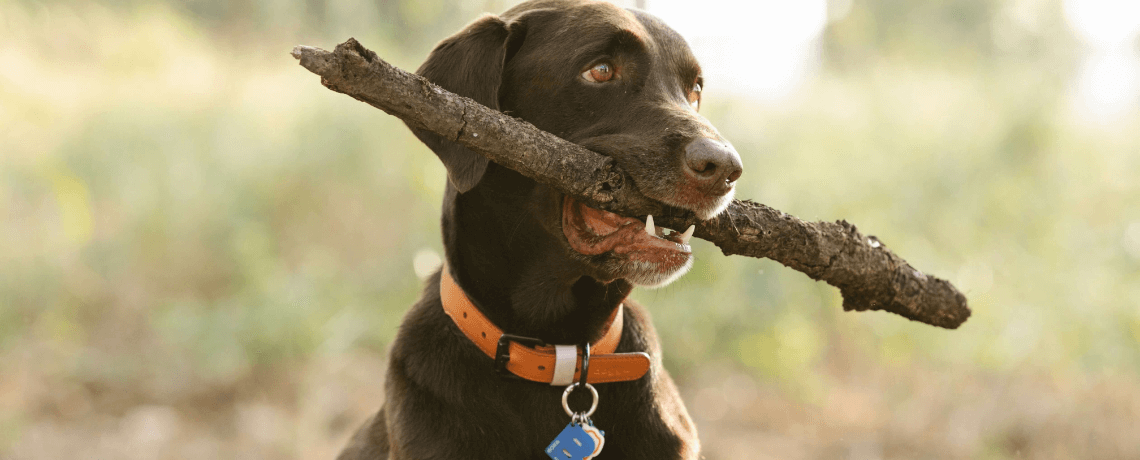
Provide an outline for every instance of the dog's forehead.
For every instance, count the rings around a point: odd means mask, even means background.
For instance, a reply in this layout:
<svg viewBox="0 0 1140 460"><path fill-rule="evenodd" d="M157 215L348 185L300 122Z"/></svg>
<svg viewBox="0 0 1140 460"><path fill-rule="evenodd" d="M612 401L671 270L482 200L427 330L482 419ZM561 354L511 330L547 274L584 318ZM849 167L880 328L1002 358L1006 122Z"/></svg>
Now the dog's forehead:
<svg viewBox="0 0 1140 460"><path fill-rule="evenodd" d="M540 25L528 29L528 34L539 36L548 36L549 40L540 40L538 46L561 50L564 54L568 45L571 49L588 50L600 48L616 35L635 38L649 51L658 54L682 67L699 67L686 42L680 35L659 19L643 11L625 9L608 2L598 1L567 2L535 3L535 7L559 6L551 9L556 12Z"/></svg>
<svg viewBox="0 0 1140 460"><path fill-rule="evenodd" d="M582 5L579 15L583 22L592 22L615 29L627 32L641 40L649 40L648 31L634 13L607 2L591 2Z"/></svg>
<svg viewBox="0 0 1140 460"><path fill-rule="evenodd" d="M669 62L673 62L676 67L685 71L693 68L700 74L700 67L686 40L678 33L657 17L643 11L631 11L631 15L635 16L654 44Z"/></svg>
<svg viewBox="0 0 1140 460"><path fill-rule="evenodd" d="M573 44L586 44L591 41L605 40L614 33L623 31L643 42L649 39L649 32L633 13L607 2L583 2L570 5L564 5L560 8L551 8L551 14L546 15L548 19L539 27L529 30L527 34L548 35L552 37L551 43Z"/></svg>

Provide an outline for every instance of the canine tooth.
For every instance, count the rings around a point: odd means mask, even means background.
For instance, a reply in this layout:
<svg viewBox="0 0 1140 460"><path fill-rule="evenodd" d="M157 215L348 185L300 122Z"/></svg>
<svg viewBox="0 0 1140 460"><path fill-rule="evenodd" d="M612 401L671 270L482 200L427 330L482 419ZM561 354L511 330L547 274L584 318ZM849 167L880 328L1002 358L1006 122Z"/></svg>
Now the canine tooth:
<svg viewBox="0 0 1140 460"><path fill-rule="evenodd" d="M652 236L656 236L656 230L654 224L652 215L648 215L646 221L645 229L646 233Z"/></svg>
<svg viewBox="0 0 1140 460"><path fill-rule="evenodd" d="M683 244L688 244L695 230L695 225L691 225L680 237Z"/></svg>

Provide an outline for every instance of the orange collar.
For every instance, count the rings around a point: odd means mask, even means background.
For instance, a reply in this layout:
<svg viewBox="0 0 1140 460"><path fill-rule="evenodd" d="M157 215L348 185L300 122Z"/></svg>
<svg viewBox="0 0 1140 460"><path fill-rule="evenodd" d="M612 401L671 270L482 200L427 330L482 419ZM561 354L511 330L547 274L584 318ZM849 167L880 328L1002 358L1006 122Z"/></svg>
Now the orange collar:
<svg viewBox="0 0 1140 460"><path fill-rule="evenodd" d="M582 357L576 346L566 345L547 346L536 339L529 339L505 334L478 310L449 274L448 266L441 268L440 292L443 308L463 333L485 354L496 361L496 368L505 369L515 375L527 380L555 385L567 385L578 380ZM614 353L621 338L624 318L623 305L619 305L610 316L605 333L602 338L592 345L587 378L589 383L602 383L628 381L639 379L648 371L650 363L649 355L643 352L623 353ZM517 343L520 341L537 346L533 348Z"/></svg>

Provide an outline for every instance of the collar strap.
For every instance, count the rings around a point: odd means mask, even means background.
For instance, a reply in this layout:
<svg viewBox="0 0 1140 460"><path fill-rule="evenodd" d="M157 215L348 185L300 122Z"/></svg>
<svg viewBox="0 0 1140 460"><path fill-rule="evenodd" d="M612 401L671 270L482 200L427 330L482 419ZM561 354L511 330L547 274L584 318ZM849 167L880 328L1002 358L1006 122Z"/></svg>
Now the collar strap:
<svg viewBox="0 0 1140 460"><path fill-rule="evenodd" d="M448 266L444 265L441 270L440 291L443 308L467 338L477 346L482 352L496 361L496 368L505 369L515 375L527 380L555 385L568 385L578 379L582 358L577 346L571 345L547 345L538 340L505 334L478 310L449 274ZM649 355L643 352L623 353L614 353L621 338L624 318L622 304L612 312L607 324L607 329L602 338L592 345L587 378L589 383L604 383L637 380L648 371L650 363Z"/></svg>

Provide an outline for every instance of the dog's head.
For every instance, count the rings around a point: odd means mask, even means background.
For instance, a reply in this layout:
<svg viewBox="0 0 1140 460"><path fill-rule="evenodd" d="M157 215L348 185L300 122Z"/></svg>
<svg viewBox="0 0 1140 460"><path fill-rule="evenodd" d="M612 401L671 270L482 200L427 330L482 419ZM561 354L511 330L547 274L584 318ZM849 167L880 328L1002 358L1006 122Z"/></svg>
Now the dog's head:
<svg viewBox="0 0 1140 460"><path fill-rule="evenodd" d="M529 122L539 128L616 160L644 195L673 206L693 211L699 218L708 219L722 212L732 199L735 182L743 170L735 149L699 113L703 81L700 68L684 39L652 15L599 1L535 0L513 8L500 16L485 16L440 43L417 72L442 87ZM552 246L586 274L604 282L621 279L648 286L663 285L684 273L691 264L692 251L680 231L648 230L646 216L626 217L595 209L495 165L461 146L420 130L417 134L447 166L450 188L455 206L462 206L465 196L482 194L515 204L489 207L511 215L485 216L491 219L517 220L517 226L530 225L546 234L544 247Z"/></svg>

